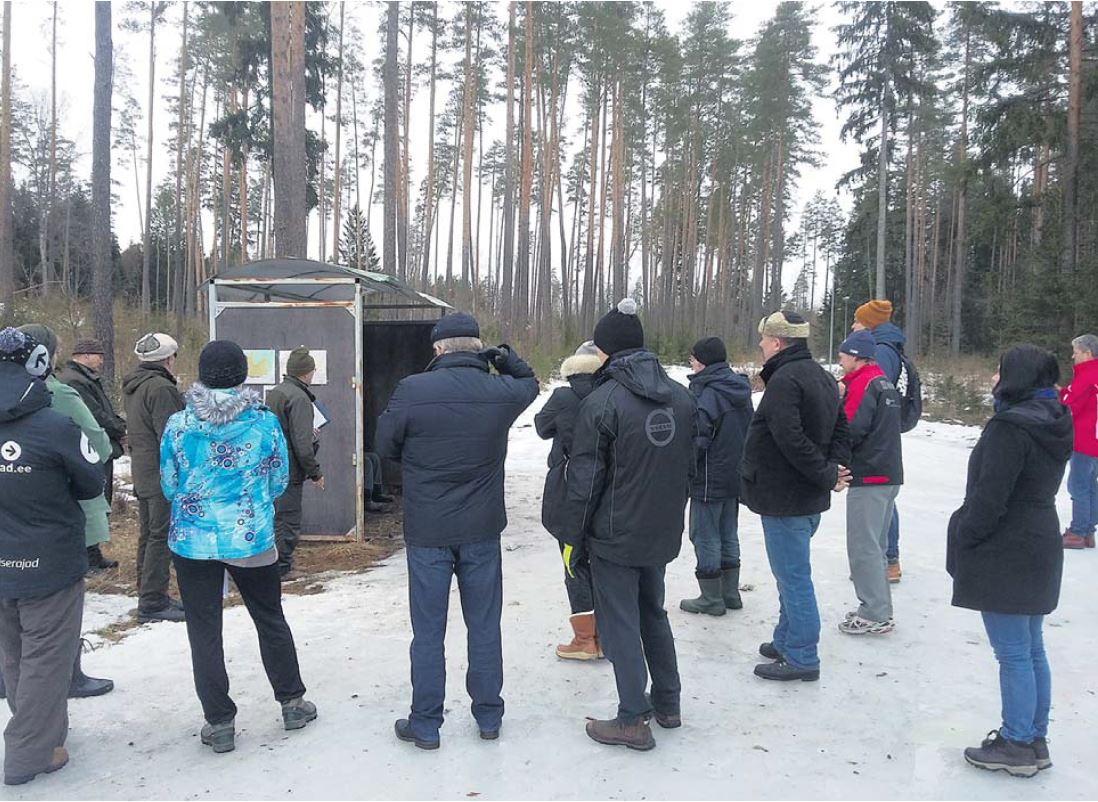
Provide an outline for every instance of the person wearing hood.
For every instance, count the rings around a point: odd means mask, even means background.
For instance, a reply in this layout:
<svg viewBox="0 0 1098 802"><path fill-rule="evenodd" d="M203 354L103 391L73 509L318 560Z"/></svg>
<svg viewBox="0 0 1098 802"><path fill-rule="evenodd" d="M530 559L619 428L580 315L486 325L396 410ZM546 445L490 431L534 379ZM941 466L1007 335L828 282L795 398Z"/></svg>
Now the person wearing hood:
<svg viewBox="0 0 1098 802"><path fill-rule="evenodd" d="M687 612L722 616L727 609L740 610L743 604L739 593L740 553L738 534L739 486L739 464L742 458L744 441L753 412L750 383L746 376L733 372L728 363L725 345L718 337L706 337L694 344L690 357L691 369L690 390L698 402L698 432L695 442L697 470L691 489L690 516L690 537L696 553L696 576L701 592L698 598L681 600L680 608Z"/></svg>
<svg viewBox="0 0 1098 802"><path fill-rule="evenodd" d="M685 509L695 468L696 404L686 388L669 378L653 353L646 350L643 329L634 300L625 299L599 320L592 337L603 365L595 375L595 389L582 401L575 427L564 502L556 535L573 547L572 552L589 554L601 647L613 666L619 701L616 717L586 722L587 736L600 743L648 751L656 746L648 721L653 717L665 729L681 726L681 689L674 638L664 605L666 567L680 552ZM651 673L651 694L646 694Z"/></svg>
<svg viewBox="0 0 1098 802"><path fill-rule="evenodd" d="M855 309L855 320L851 327L852 332L867 331L872 334L876 345L874 359L886 378L894 387L898 387L902 370L902 357L906 342L906 337L900 328L892 323L893 306L889 300L871 300ZM887 576L890 583L900 583L902 573L899 557L899 526L898 507L894 504L889 528L887 550Z"/></svg>
<svg viewBox="0 0 1098 802"><path fill-rule="evenodd" d="M999 665L1002 723L977 747L965 749L964 756L972 766L1027 777L1052 766L1047 741L1051 695L1051 674L1043 642L1043 619L1057 608L1061 585L1063 556L1055 498L1073 448L1072 417L1057 397L1058 365L1054 354L1029 343L1012 348L1002 355L993 394L996 412L988 422L970 456L964 502L949 520L946 568L953 580L952 605L981 612L985 629Z"/></svg>
<svg viewBox="0 0 1098 802"><path fill-rule="evenodd" d="M476 319L462 312L444 316L431 331L435 356L424 372L404 378L398 385L377 423L375 443L379 457L402 461L403 477L405 550L408 567L408 597L413 637L410 649L412 696L410 715L394 722L395 737L425 750L438 749L444 716L446 671L444 642L451 585L455 574L467 633L468 661L466 684L481 739L498 739L504 713L501 619L503 605L501 534L506 527L505 470L509 431L516 420L538 395L538 379L525 361L507 345L485 349Z"/></svg>
<svg viewBox="0 0 1098 802"><path fill-rule="evenodd" d="M224 588L231 577L256 628L264 668L281 710L285 730L299 730L317 717L316 705L306 700L293 636L283 611L274 524L274 501L287 489L289 473L287 448L280 424L252 390L243 388L249 367L243 350L233 341L215 340L204 346L199 358L199 381L186 392L186 408L168 420L160 447L160 478L162 490L172 507L169 541L184 606L196 688L206 722L201 731L201 741L219 754L234 750L236 706L231 698L223 651L222 622Z"/></svg>
<svg viewBox="0 0 1098 802"><path fill-rule="evenodd" d="M184 621L183 605L169 596L171 559L167 541L171 507L161 491L159 455L162 437L169 418L185 407L173 372L179 346L173 338L164 333L150 333L138 339L134 350L140 364L123 379L123 393L131 455L131 475L139 509L140 532L137 551L138 621Z"/></svg>
<svg viewBox="0 0 1098 802"><path fill-rule="evenodd" d="M839 347L839 361L844 374L840 381L844 412L848 420L852 447L851 482L847 499L847 547L851 578L860 604L857 610L848 614L838 627L845 635L886 634L894 629L892 600L887 574L887 540L895 502L903 480L899 394L875 361L876 342L867 331L853 332Z"/></svg>
<svg viewBox="0 0 1098 802"><path fill-rule="evenodd" d="M542 507L542 523L550 533L556 529L555 519L564 501L568 468L576 419L581 404L594 388L594 375L602 365L593 341L587 341L562 363L560 375L569 384L555 389L535 418L535 428L540 438L553 440L548 462L549 469L545 483ZM585 554L573 555L569 553L564 580L571 611L570 622L574 636L570 643L558 645L555 652L561 659L594 660L604 657L598 643L589 560ZM560 545L562 556L570 546L561 541Z"/></svg>
<svg viewBox="0 0 1098 802"><path fill-rule="evenodd" d="M1072 520L1062 539L1063 547L1069 549L1095 548L1098 523L1098 335L1084 334L1072 340L1073 377L1070 384L1060 390L1060 401L1070 409L1074 426L1074 446L1068 473L1067 488L1072 500Z"/></svg>
<svg viewBox="0 0 1098 802"><path fill-rule="evenodd" d="M76 424L87 438L101 465L109 459L112 452L109 437L99 425L77 391L61 382L56 375L58 339L53 330L43 324L26 324L18 330L32 337L47 349L49 367L44 377L46 387L51 396L50 407ZM96 498L79 502L85 518L85 539L90 570L102 570L103 558L97 546L109 539L109 518L110 506L101 492ZM103 695L114 689L113 680L91 677L83 673L81 656L83 640L78 645L68 698L84 698Z"/></svg>
<svg viewBox="0 0 1098 802"><path fill-rule="evenodd" d="M0 663L12 715L4 731L4 783L17 786L64 767L70 759L64 745L68 734L67 700L81 628L87 558L84 515L78 503L103 494L102 463L87 437L73 421L49 407L51 398L43 378L50 368L49 350L32 336L11 328L0 330Z"/></svg>
<svg viewBox="0 0 1098 802"><path fill-rule="evenodd" d="M749 426L741 469L741 498L752 511L761 516L767 556L778 587L780 610L772 641L761 644L759 654L775 662L756 665L754 673L762 679L781 681L817 681L821 672L817 650L821 622L811 575L810 543L821 522L821 514L830 508L832 491L841 492L850 484L850 442L847 424L834 378L813 359L807 344L811 326L798 313L778 311L762 319L759 325L760 346L765 362L760 375L766 389Z"/></svg>

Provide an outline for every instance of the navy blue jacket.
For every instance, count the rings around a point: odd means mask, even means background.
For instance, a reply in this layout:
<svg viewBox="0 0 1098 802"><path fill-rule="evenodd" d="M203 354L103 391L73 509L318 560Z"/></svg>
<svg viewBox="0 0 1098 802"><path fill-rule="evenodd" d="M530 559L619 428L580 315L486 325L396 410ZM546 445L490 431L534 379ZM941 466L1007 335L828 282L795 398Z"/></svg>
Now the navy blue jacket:
<svg viewBox="0 0 1098 802"><path fill-rule="evenodd" d="M698 408L698 431L695 441L697 468L691 490L691 499L702 502L719 501L738 498L740 490L739 464L742 458L745 438L753 413L750 382L745 376L734 373L726 362L708 366L690 377L690 389L696 399Z"/></svg>
<svg viewBox="0 0 1098 802"><path fill-rule="evenodd" d="M654 354L640 349L615 354L596 375L597 388L582 402L575 428L568 470L566 495L558 530L551 532L561 541L586 548L600 558L619 565L638 567L666 565L677 557L681 546L685 509L695 465L693 447L696 430L696 406L693 398L683 385L669 379Z"/></svg>
<svg viewBox="0 0 1098 802"><path fill-rule="evenodd" d="M507 524L504 496L504 470L510 426L538 395L538 380L525 362L507 348L494 363L501 375L490 375L488 355L468 353L446 354L435 359L424 372L402 379L378 421L375 439L376 451L381 457L402 461L404 485L404 532L406 544L423 547L446 547L498 538Z"/></svg>
<svg viewBox="0 0 1098 802"><path fill-rule="evenodd" d="M901 370L901 362L900 355L903 351L906 344L906 337L902 331L890 321L879 325L871 330L877 345L875 355L875 360L882 370L889 382L895 386L898 382Z"/></svg>
<svg viewBox="0 0 1098 802"><path fill-rule="evenodd" d="M21 365L0 362L0 599L45 597L72 585L83 577L88 567L85 543L85 517L77 501L93 499L103 493L104 476L99 457L79 427L70 418L49 409L51 395L43 380L32 378Z"/></svg>
<svg viewBox="0 0 1098 802"><path fill-rule="evenodd" d="M551 533L559 529L559 516L565 499L568 467L576 421L582 401L595 389L594 372L568 375L568 386L556 388L535 417L535 428L540 438L553 440L548 462L548 471L543 491L542 508L542 525Z"/></svg>

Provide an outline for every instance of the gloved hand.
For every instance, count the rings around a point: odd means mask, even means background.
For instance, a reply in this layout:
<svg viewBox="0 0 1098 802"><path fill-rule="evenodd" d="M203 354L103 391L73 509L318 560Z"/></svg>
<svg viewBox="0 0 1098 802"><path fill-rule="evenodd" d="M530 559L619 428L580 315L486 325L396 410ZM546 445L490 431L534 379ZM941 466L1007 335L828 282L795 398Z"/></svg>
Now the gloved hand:
<svg viewBox="0 0 1098 802"><path fill-rule="evenodd" d="M578 555L572 545L566 544L562 551L562 557L566 571L569 577L575 579L574 569Z"/></svg>
<svg viewBox="0 0 1098 802"><path fill-rule="evenodd" d="M498 370L500 365L506 361L506 355L502 347L493 346L486 348L480 352L480 355L487 359L488 363Z"/></svg>

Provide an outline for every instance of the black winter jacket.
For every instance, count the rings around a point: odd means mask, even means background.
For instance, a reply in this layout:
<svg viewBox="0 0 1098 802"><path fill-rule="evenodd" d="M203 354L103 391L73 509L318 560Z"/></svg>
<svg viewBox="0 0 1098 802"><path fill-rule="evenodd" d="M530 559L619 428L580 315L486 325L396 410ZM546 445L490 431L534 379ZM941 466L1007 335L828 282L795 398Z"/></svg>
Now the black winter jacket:
<svg viewBox="0 0 1098 802"><path fill-rule="evenodd" d="M708 366L690 377L690 390L697 400L698 414L698 432L695 442L697 470L691 489L691 499L703 502L737 499L740 491L739 465L742 460L745 436L753 414L751 386L747 377L733 372L726 362Z"/></svg>
<svg viewBox="0 0 1098 802"><path fill-rule="evenodd" d="M1073 427L1069 411L1056 400L1032 398L1000 412L989 420L969 459L965 502L951 517L948 530L947 570L954 579L952 605L981 611L1028 615L1045 615L1057 608L1062 576L1063 554L1055 497L1073 448Z"/></svg>
<svg viewBox="0 0 1098 802"><path fill-rule="evenodd" d="M901 430L901 402L899 393L877 365L870 364L842 377L847 388L844 400L844 409L848 418L852 449L851 465L851 487L903 485Z"/></svg>
<svg viewBox="0 0 1098 802"><path fill-rule="evenodd" d="M306 384L296 377L286 375L282 383L267 392L266 405L278 419L287 442L290 463L289 480L291 484L301 484L307 479L318 481L323 475L317 458L319 443L314 434L314 408L315 396Z"/></svg>
<svg viewBox="0 0 1098 802"><path fill-rule="evenodd" d="M568 386L556 388L535 417L535 428L540 438L553 440L548 462L548 471L543 492L542 511L543 526L551 533L559 529L559 517L565 499L567 475L575 425L581 403L595 388L595 374L602 364L596 356L573 355L564 361L560 373L568 382Z"/></svg>
<svg viewBox="0 0 1098 802"><path fill-rule="evenodd" d="M802 345L792 345L769 359L760 373L766 388L748 430L741 467L741 500L756 514L774 516L800 516L818 514L830 508L832 491L838 480L838 465L848 465L851 456L849 432L834 378L813 360L808 349Z"/></svg>
<svg viewBox="0 0 1098 802"><path fill-rule="evenodd" d="M51 396L42 379L32 379L20 364L0 363L0 598L44 597L71 585L83 577L88 567L84 530L85 517L77 501L93 499L103 493L103 474L99 457L75 422L49 408Z"/></svg>
<svg viewBox="0 0 1098 802"><path fill-rule="evenodd" d="M525 362L508 349L494 362L501 375L494 376L489 373L489 359L485 354L457 353L437 357L424 372L405 378L398 385L377 424L375 442L378 455L403 462L404 532L406 542L412 546L433 547L452 546L498 538L507 524L504 496L504 470L510 426L538 395L538 380Z"/></svg>
<svg viewBox="0 0 1098 802"><path fill-rule="evenodd" d="M97 422L109 437L112 448L112 458L121 457L124 453L122 442L126 435L126 420L118 415L103 383L102 375L97 371L74 361L70 360L58 374L58 380L74 388L78 392Z"/></svg>
<svg viewBox="0 0 1098 802"><path fill-rule="evenodd" d="M641 349L615 354L596 375L597 387L583 402L577 419L568 469L566 497L558 530L553 532L561 541L585 548L602 559L625 566L661 566L673 561L679 552L684 524L684 511L695 466L693 446L696 429L696 405L687 389L669 378L654 355Z"/></svg>
<svg viewBox="0 0 1098 802"><path fill-rule="evenodd" d="M160 484L160 442L169 417L185 407L174 376L162 366L142 363L123 379L123 395L129 432L128 437L131 454L131 472L136 496L141 499L162 495Z"/></svg>

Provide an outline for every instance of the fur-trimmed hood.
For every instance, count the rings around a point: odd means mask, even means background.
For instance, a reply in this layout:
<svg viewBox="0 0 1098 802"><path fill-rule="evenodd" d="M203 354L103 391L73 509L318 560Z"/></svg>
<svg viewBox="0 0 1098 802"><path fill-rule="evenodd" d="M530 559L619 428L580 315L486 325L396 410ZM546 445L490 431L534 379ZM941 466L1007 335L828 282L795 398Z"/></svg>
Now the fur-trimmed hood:
<svg viewBox="0 0 1098 802"><path fill-rule="evenodd" d="M218 425L224 425L236 420L244 411L262 407L261 399L255 391L250 389L234 390L211 389L196 381L184 395L187 404L198 419Z"/></svg>
<svg viewBox="0 0 1098 802"><path fill-rule="evenodd" d="M601 366L602 364L597 355L583 355L575 354L565 359L561 366L560 372L562 379L567 380L573 376L585 374L594 374Z"/></svg>

